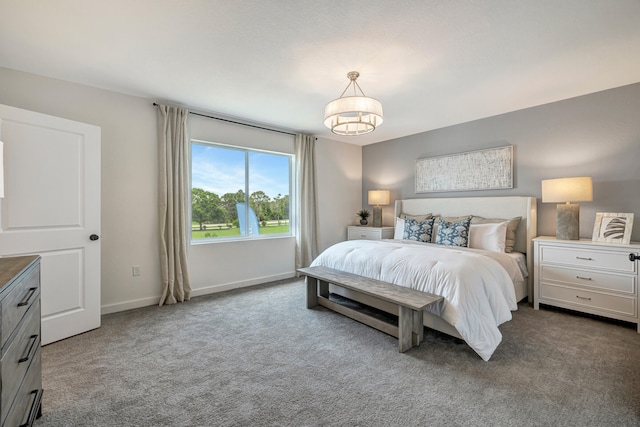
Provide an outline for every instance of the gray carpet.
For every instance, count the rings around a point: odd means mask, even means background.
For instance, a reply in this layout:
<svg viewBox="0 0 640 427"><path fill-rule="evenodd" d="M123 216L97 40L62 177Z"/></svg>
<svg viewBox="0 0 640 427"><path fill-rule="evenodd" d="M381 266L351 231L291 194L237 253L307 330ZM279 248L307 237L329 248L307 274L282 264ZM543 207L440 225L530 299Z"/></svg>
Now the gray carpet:
<svg viewBox="0 0 640 427"><path fill-rule="evenodd" d="M403 354L398 353L396 339L324 308L306 310L304 281L296 280L195 298L185 304L145 308L104 316L102 328L43 347L44 414L35 426L532 426L640 426L640 335L629 324L618 324L553 310L535 310L522 304L512 320L501 327L503 341L490 361L485 363L464 342L427 330L425 343Z"/></svg>

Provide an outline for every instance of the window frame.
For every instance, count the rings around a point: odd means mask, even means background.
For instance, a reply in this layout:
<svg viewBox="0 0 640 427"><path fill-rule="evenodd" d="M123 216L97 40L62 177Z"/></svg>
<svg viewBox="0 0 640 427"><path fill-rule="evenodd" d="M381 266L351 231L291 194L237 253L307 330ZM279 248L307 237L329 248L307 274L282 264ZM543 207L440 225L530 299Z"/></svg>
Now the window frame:
<svg viewBox="0 0 640 427"><path fill-rule="evenodd" d="M210 244L270 239L292 238L295 237L295 215L293 215L293 211L295 204L294 188L295 188L294 178L295 154L272 150L268 150L215 142L195 138L191 138L189 148L190 173L189 174L189 222L188 220L190 245ZM192 228L193 219L192 212L193 178L193 159L192 148L194 144L240 151L244 153L244 161L245 173L244 182L245 204L249 205L249 182L250 166L249 159L250 153L262 153L287 157L289 170L288 176L289 184L289 233L230 236L226 237L213 237L198 239L193 239ZM245 221L248 223L249 210L245 209Z"/></svg>

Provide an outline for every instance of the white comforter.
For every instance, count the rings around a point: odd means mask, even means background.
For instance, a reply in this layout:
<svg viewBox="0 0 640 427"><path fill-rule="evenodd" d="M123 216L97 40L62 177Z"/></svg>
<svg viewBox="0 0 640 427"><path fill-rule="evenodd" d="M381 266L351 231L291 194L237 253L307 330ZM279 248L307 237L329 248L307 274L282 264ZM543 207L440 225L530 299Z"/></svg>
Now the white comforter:
<svg viewBox="0 0 640 427"><path fill-rule="evenodd" d="M441 317L455 328L472 349L487 362L503 338L497 326L512 319L511 310L518 310L513 281L524 279L516 262L510 255L465 248L451 248L438 245L399 240L352 240L339 243L327 249L313 261L312 266L323 266L444 296L444 303L429 307L429 311Z"/></svg>

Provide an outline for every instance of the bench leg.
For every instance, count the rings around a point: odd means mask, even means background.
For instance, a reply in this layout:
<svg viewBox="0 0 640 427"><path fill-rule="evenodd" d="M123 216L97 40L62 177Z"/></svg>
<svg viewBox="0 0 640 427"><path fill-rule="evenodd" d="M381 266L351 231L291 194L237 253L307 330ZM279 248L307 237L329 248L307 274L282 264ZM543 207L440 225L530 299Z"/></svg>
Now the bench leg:
<svg viewBox="0 0 640 427"><path fill-rule="evenodd" d="M423 315L423 311L416 311L412 310L413 312L413 345L418 347L424 339L424 332Z"/></svg>
<svg viewBox="0 0 640 427"><path fill-rule="evenodd" d="M316 278L309 276L306 277L307 293L307 308L310 309L314 307L318 306L318 281Z"/></svg>
<svg viewBox="0 0 640 427"><path fill-rule="evenodd" d="M329 298L329 284L328 282L321 279L317 279L319 280L319 295L326 298Z"/></svg>
<svg viewBox="0 0 640 427"><path fill-rule="evenodd" d="M405 352L413 346L413 329L414 317L413 312L415 311L407 307L399 306L399 317L398 321L399 325L398 335L399 345L399 352Z"/></svg>

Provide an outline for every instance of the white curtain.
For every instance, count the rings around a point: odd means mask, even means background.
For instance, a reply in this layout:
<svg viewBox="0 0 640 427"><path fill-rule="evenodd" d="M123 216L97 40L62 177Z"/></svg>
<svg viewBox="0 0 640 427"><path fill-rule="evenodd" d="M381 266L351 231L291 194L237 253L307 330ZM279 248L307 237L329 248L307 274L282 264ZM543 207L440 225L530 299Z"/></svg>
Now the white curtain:
<svg viewBox="0 0 640 427"><path fill-rule="evenodd" d="M187 127L188 110L183 108L158 105L159 178L160 259L163 284L163 291L159 305L172 304L189 300L191 290L188 272L187 259L187 251L189 240L188 232L190 221L188 217L189 191L190 182L189 178L190 150Z"/></svg>
<svg viewBox="0 0 640 427"><path fill-rule="evenodd" d="M307 267L318 254L317 221L317 201L315 155L315 138L309 135L297 134L295 138L295 165L297 189L296 200L296 256L295 263L297 268Z"/></svg>

